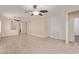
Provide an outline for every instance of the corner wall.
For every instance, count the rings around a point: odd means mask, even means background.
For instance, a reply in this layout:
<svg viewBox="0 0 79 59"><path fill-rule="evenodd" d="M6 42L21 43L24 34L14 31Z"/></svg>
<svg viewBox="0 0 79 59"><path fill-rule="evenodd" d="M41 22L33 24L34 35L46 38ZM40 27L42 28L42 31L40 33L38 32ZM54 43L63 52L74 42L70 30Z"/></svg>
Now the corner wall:
<svg viewBox="0 0 79 59"><path fill-rule="evenodd" d="M53 16L48 19L48 36L56 39L65 40L66 36L66 23L65 19L66 21L64 14L63 16L59 15L55 16Z"/></svg>
<svg viewBox="0 0 79 59"><path fill-rule="evenodd" d="M35 36L44 38L47 37L47 21L48 19L46 15L42 16L31 16L30 20L31 21L27 22L27 33Z"/></svg>

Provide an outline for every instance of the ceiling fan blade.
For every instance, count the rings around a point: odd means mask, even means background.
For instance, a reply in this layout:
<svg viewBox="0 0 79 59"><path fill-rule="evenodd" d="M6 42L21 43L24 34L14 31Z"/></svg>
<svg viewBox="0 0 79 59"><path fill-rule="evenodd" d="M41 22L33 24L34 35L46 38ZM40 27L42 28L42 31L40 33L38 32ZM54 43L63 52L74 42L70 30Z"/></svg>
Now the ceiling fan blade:
<svg viewBox="0 0 79 59"><path fill-rule="evenodd" d="M37 9L37 5L33 5L33 8L36 9Z"/></svg>
<svg viewBox="0 0 79 59"><path fill-rule="evenodd" d="M24 10L25 13L32 12L31 10Z"/></svg>
<svg viewBox="0 0 79 59"><path fill-rule="evenodd" d="M48 10L42 10L39 12L44 13L48 12Z"/></svg>
<svg viewBox="0 0 79 59"><path fill-rule="evenodd" d="M32 17L34 14L31 14Z"/></svg>
<svg viewBox="0 0 79 59"><path fill-rule="evenodd" d="M40 16L44 16L40 13L39 14Z"/></svg>

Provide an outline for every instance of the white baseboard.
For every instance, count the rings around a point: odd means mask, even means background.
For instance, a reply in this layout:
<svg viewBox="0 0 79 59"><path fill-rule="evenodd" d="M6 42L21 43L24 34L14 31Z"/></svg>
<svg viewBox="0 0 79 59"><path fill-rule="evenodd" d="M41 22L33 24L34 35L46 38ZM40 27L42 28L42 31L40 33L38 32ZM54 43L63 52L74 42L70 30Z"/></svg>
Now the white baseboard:
<svg viewBox="0 0 79 59"><path fill-rule="evenodd" d="M48 37L52 38L61 40L65 40L66 39L58 37L50 36Z"/></svg>
<svg viewBox="0 0 79 59"><path fill-rule="evenodd" d="M40 35L29 33L28 33L26 34L31 35L42 38L46 38L48 36Z"/></svg>
<svg viewBox="0 0 79 59"><path fill-rule="evenodd" d="M3 37L11 36L15 35L18 35L18 33L5 33L0 35Z"/></svg>

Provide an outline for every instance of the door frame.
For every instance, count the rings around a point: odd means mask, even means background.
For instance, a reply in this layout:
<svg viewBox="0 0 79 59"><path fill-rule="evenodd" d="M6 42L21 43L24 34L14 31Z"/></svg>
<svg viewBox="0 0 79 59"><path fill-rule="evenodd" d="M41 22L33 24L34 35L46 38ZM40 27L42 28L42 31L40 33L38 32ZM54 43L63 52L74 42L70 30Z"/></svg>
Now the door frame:
<svg viewBox="0 0 79 59"><path fill-rule="evenodd" d="M75 9L67 11L66 11L65 15L66 13L66 39L65 43L68 44L69 42L69 38L70 40L69 36L71 32L70 33L69 28L69 19L70 21L69 17L69 13L71 13L79 10L79 8L78 8L76 9ZM75 35L73 35L70 37L73 39L73 43L75 39L73 38L75 37L71 37ZM72 31L73 34L75 32L73 31Z"/></svg>

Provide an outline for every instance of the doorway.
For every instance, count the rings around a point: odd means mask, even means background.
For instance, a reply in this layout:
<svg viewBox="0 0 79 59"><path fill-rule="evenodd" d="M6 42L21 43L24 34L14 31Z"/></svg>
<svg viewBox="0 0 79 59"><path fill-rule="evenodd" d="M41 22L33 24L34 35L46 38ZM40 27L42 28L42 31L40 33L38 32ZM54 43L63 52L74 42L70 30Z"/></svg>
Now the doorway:
<svg viewBox="0 0 79 59"><path fill-rule="evenodd" d="M75 42L79 42L79 17L75 17L74 20L74 36Z"/></svg>
<svg viewBox="0 0 79 59"><path fill-rule="evenodd" d="M77 11L69 12L68 14L68 18L66 24L67 22L66 30L66 34L67 32L66 37L67 37L66 41L69 42L74 42L72 43L77 42L79 42L79 10L75 10Z"/></svg>

